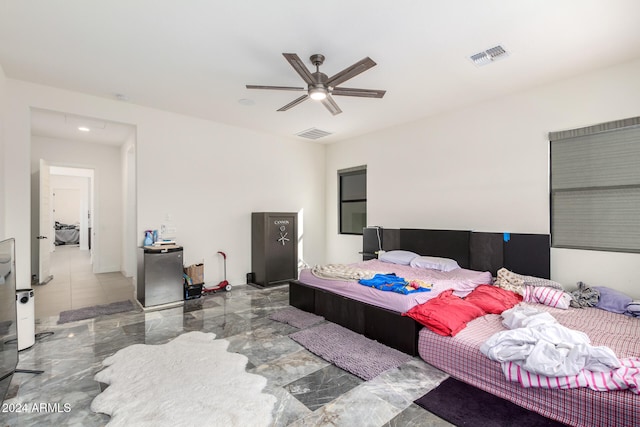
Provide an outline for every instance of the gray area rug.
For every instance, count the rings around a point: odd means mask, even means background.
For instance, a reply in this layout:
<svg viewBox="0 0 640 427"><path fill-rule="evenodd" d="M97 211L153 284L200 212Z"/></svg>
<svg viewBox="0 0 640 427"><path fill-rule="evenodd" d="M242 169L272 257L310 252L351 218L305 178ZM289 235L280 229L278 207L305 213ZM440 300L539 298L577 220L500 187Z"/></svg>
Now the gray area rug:
<svg viewBox="0 0 640 427"><path fill-rule="evenodd" d="M409 355L372 340L338 325L331 323L327 323L290 334L289 337L325 360L365 380L370 380L385 371L399 366L413 358Z"/></svg>
<svg viewBox="0 0 640 427"><path fill-rule="evenodd" d="M437 387L415 401L416 404L445 420L458 426L509 427L513 426L524 427L555 427L566 426L564 424L518 406L513 403L450 377Z"/></svg>
<svg viewBox="0 0 640 427"><path fill-rule="evenodd" d="M61 312L59 316L58 324L61 324L75 321L88 319L97 317L101 315L106 315L124 312L133 310L135 307L133 303L129 300L121 301L103 305L99 305Z"/></svg>
<svg viewBox="0 0 640 427"><path fill-rule="evenodd" d="M300 329L304 329L319 323L324 320L324 317L307 312L294 307L289 307L284 309L279 310L271 315L270 319L284 323L286 323Z"/></svg>

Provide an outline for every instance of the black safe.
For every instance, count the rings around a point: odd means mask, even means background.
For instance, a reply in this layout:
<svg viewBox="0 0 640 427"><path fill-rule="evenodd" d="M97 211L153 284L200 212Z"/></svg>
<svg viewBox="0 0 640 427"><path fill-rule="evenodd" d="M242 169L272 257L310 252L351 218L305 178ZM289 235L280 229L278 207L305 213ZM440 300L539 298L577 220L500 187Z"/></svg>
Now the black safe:
<svg viewBox="0 0 640 427"><path fill-rule="evenodd" d="M297 242L298 238L297 223L297 213L267 212L253 212L252 217L252 270L254 274L255 284L265 287L286 282L297 279L298 271L298 259Z"/></svg>

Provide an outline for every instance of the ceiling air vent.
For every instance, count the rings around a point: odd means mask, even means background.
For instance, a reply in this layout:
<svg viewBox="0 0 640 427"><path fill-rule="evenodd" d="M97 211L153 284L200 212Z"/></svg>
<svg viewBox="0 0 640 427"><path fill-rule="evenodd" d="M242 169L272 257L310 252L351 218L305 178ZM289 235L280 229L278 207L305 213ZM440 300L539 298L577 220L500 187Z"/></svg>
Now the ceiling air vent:
<svg viewBox="0 0 640 427"><path fill-rule="evenodd" d="M331 132L324 131L316 128L310 128L295 135L305 138L315 140L326 136L331 135Z"/></svg>
<svg viewBox="0 0 640 427"><path fill-rule="evenodd" d="M488 49L485 51L474 54L469 57L472 62L477 66L481 66L486 65L497 60L505 58L508 56L508 52L501 46L499 45Z"/></svg>

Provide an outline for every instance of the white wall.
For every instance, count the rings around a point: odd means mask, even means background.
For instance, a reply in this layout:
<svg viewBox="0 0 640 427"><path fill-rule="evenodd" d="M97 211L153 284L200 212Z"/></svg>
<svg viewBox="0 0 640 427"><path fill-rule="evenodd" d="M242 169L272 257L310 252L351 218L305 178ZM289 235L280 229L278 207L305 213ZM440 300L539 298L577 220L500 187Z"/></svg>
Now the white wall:
<svg viewBox="0 0 640 427"><path fill-rule="evenodd" d="M324 245L324 149L321 145L295 140L280 140L274 137L210 122L172 115L163 119L163 126L138 126L137 175L138 230L141 241L144 229L159 229L167 221L177 228L177 241L185 246L185 265L205 260L205 282L216 284L223 279L223 263L216 251L224 251L227 255L227 275L231 283L245 283L247 272L251 271L251 212L269 211L286 212L297 212L303 209L305 222L304 253L309 263L323 263Z"/></svg>
<svg viewBox="0 0 640 427"><path fill-rule="evenodd" d="M54 220L66 224L79 224L81 215L80 214L81 195L79 189L74 189L62 188L57 186L53 188L54 212Z"/></svg>
<svg viewBox="0 0 640 427"><path fill-rule="evenodd" d="M94 271L99 273L117 271L121 271L122 223L122 213L120 151L119 147L103 144L90 144L85 142L69 141L33 136L31 140L31 167L32 173L39 170L39 159L45 159L50 165L85 168L94 170L95 203L95 210L92 222L96 228L92 242Z"/></svg>
<svg viewBox="0 0 640 427"><path fill-rule="evenodd" d="M394 228L469 229L479 231L537 233L549 233L549 203L548 132L585 126L640 115L640 60L614 67L418 121L336 144L327 147L327 258L327 262L359 261L362 241L360 236L341 236L337 234L337 170L366 163L368 179L368 224ZM559 281L568 289L573 289L577 281L616 288L636 298L640 297L637 279L640 275L640 255L552 249L552 278Z"/></svg>
<svg viewBox="0 0 640 427"><path fill-rule="evenodd" d="M121 146L120 151L122 170L122 216L123 220L122 239L122 273L127 277L133 277L136 272L136 247L138 243L136 223L136 175L135 136L135 132L130 135L128 140Z"/></svg>
<svg viewBox="0 0 640 427"><path fill-rule="evenodd" d="M30 133L29 108L41 108L136 125L137 236L141 245L144 229L158 228L169 214L177 230L178 243L185 247L185 264L205 259L205 281L216 283L222 278L222 259L216 252L221 249L228 254L227 275L232 284L245 283L246 274L251 268L250 215L252 211L304 211L304 252L307 262L314 264L324 262L325 225L324 220L324 147L317 143L302 141L296 138L286 139L199 119L111 100L7 79L7 100L11 107L7 119L6 154L10 159L7 172L16 182L7 193L7 231L18 238L18 275L29 280L29 221L30 163ZM121 217L119 198L115 215Z"/></svg>

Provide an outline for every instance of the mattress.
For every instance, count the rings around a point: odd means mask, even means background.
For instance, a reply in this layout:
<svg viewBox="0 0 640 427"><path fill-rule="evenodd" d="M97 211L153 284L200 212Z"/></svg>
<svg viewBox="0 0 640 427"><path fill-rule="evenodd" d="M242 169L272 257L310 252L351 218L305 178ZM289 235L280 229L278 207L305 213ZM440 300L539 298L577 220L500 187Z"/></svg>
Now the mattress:
<svg viewBox="0 0 640 427"><path fill-rule="evenodd" d="M59 245L66 244L75 244L79 243L79 229L75 228L70 228L66 229L55 229L55 243Z"/></svg>
<svg viewBox="0 0 640 427"><path fill-rule="evenodd" d="M501 324L500 315L489 314L478 318L468 323L466 328L453 337L440 336L424 327L420 332L418 346L419 354L422 359L458 379L548 417L570 425L590 427L595 426L612 427L640 425L640 396L628 390L599 392L586 388L564 390L556 389L524 388L518 383L507 381L499 363L489 359L480 352L480 345L493 334L506 329ZM537 309L549 312L564 326L587 333L593 345L610 347L619 358L640 357L640 319L630 317L594 308L560 310L539 304L531 304Z"/></svg>
<svg viewBox="0 0 640 427"><path fill-rule="evenodd" d="M454 289L454 293L462 298L479 285L491 283L492 279L490 272L482 272L460 268L449 272L445 272L429 269L414 268L409 266L394 264L377 260L370 260L352 264L349 266L384 273L394 273L398 276L410 280L419 280L433 285L430 292L417 292L406 295L398 293L380 290L362 285L355 281L324 279L314 276L310 269L305 269L300 272L299 281L307 285L318 288L365 303L400 313L404 313L414 306L425 302L448 289Z"/></svg>

